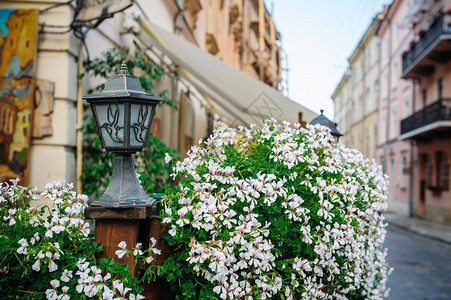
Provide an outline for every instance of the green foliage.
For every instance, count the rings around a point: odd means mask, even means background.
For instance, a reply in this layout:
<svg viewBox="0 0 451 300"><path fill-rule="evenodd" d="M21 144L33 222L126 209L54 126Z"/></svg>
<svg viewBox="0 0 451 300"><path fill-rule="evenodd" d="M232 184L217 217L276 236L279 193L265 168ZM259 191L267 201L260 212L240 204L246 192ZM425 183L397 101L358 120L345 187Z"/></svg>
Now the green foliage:
<svg viewBox="0 0 451 300"><path fill-rule="evenodd" d="M102 56L97 58L85 64L85 74L90 74L103 79L101 84L88 92L100 91L104 89L107 78L119 73L122 62L125 61L128 67L129 73L139 79L144 91L152 94L158 81L164 74L163 70L153 61L141 51L136 51L131 55L129 49L125 48L120 51L114 48L102 53ZM83 192L97 198L101 196L108 185L112 174L113 154L107 153L101 148L101 144L97 132L95 122L90 109L89 104L85 108L85 123L83 129L84 138L83 141L83 171L81 176ZM138 164L137 171L143 174L140 178L143 189L149 194L157 192L164 192L164 188L168 183L169 175L171 171L170 167L164 163L163 158L165 153L169 153L171 156L180 157L176 150L166 146L162 140L151 133L145 149L141 152L135 155L135 160ZM159 97L163 97L162 104L174 106L172 102L167 96L168 91L166 89L157 93Z"/></svg>
<svg viewBox="0 0 451 300"><path fill-rule="evenodd" d="M96 243L88 223L83 219L83 211L87 204L88 198L84 195L77 195L72 190L72 185L67 185L61 182L54 182L47 185L43 196L48 197L52 202L51 206L44 205L39 202L40 198L33 187L23 187L17 184L19 180L12 180L12 185L5 182L0 184L0 281L1 299L70 299L101 299L103 292L109 293L111 297L119 294L119 290L114 286L113 282L125 284L129 292L135 295L143 291L136 279L132 278L127 265L116 264L113 259L101 260L98 266L95 255L103 250L102 244Z"/></svg>

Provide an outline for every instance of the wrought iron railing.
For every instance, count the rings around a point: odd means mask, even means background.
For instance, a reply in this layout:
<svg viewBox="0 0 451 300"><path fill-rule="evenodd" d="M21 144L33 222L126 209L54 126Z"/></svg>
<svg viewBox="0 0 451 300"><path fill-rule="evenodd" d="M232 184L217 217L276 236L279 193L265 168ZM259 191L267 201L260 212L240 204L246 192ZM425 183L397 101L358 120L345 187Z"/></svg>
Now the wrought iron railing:
<svg viewBox="0 0 451 300"><path fill-rule="evenodd" d="M436 121L451 120L451 98L447 98L445 99L441 99L427 106L421 110L416 112L409 117L401 121L401 135L406 133L427 125L432 123Z"/></svg>
<svg viewBox="0 0 451 300"><path fill-rule="evenodd" d="M423 55L434 42L443 34L447 33L451 33L448 28L448 24L444 24L444 18L445 14L441 11L431 22L431 24L428 30L420 34L420 39L416 42L410 44L410 50L402 55L402 68L404 74L419 57Z"/></svg>

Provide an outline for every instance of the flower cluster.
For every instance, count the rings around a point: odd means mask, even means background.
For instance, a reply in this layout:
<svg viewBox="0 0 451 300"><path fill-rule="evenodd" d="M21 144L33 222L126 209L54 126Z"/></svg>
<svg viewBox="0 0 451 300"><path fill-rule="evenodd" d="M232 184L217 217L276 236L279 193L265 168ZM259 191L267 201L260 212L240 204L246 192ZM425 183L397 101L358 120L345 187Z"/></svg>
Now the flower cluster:
<svg viewBox="0 0 451 300"><path fill-rule="evenodd" d="M88 205L88 197L84 195L77 195L72 185L59 181L49 183L41 195L51 200L54 206L49 207L40 203L36 188L30 187L26 188L19 185L17 180L11 180L11 184L6 182L0 184L0 258L0 288L4 297L9 298L22 297L54 299L68 299L72 297L93 299L140 299L138 294L140 290L131 280L126 288L114 270L114 262L107 268L100 269L97 265L94 253L102 250L102 245L94 242L89 223L83 219L84 208ZM121 273L122 278L127 278L127 273Z"/></svg>
<svg viewBox="0 0 451 300"><path fill-rule="evenodd" d="M234 129L219 125L203 146L193 146L184 161L175 163L173 176L181 179L180 186L165 196L162 216L169 229L166 238L177 249L161 268L168 278L182 280L180 294L201 299L210 298L209 289L222 299L346 299L352 298L380 299L388 294L385 284L390 270L385 261L386 250L381 248L385 237L384 217L379 213L386 209L388 179L377 164L364 158L359 152L334 143L328 129L319 125L302 128L299 124L279 123L268 119L261 129L255 127Z"/></svg>

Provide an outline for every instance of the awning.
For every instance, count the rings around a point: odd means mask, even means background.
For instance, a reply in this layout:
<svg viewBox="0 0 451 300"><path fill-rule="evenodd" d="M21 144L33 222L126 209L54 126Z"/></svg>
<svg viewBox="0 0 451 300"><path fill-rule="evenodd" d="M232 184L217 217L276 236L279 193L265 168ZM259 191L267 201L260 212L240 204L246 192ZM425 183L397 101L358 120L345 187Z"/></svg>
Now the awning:
<svg viewBox="0 0 451 300"><path fill-rule="evenodd" d="M264 119L273 118L279 121L285 120L293 123L298 122L299 113L302 112L304 121L309 121L316 117L316 113L286 97L275 89L234 68L216 57L204 51L180 37L150 22L141 16L136 16L136 20L142 29L137 34L139 38L147 44L155 46L181 68L181 74L202 92L213 101L214 106L218 106L220 110L228 112L234 125L242 124L246 125L255 124L261 124Z"/></svg>

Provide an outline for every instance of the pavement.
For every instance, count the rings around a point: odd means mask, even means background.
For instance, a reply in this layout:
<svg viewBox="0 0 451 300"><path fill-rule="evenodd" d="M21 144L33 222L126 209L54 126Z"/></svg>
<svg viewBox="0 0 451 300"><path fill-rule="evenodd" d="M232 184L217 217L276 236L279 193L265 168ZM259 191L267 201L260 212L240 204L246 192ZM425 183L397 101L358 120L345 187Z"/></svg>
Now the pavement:
<svg viewBox="0 0 451 300"><path fill-rule="evenodd" d="M404 216L389 212L385 212L384 215L386 221L389 225L399 227L417 234L424 236L450 244L451 244L451 226L442 225L417 218Z"/></svg>

